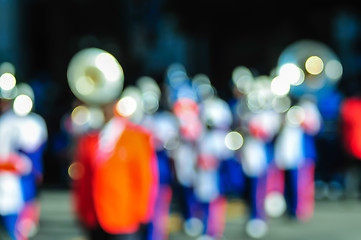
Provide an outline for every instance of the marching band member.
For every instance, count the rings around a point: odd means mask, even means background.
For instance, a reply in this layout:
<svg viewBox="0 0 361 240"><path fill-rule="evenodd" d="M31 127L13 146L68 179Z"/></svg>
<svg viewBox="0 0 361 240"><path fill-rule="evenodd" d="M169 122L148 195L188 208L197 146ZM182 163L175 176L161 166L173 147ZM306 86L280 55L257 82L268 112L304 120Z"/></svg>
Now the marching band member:
<svg viewBox="0 0 361 240"><path fill-rule="evenodd" d="M0 150L0 196L1 200L0 207L0 213L2 225L10 238L14 240L21 239L21 234L16 226L19 216L24 206L24 201L22 196L21 181L21 176L29 174L31 170L31 161L23 154L19 153L16 145L17 136L19 132L19 125L15 123L18 118L9 106L11 106L9 100L2 99L0 99L2 107L6 106L7 109L2 109L3 113L0 118L0 137L1 141Z"/></svg>
<svg viewBox="0 0 361 240"><path fill-rule="evenodd" d="M346 150L350 155L354 156L358 159L361 159L361 142L359 138L361 130L360 124L358 120L359 120L359 111L358 111L361 107L361 101L359 97L350 97L344 101L342 105L341 114L343 122L343 136Z"/></svg>
<svg viewBox="0 0 361 240"><path fill-rule="evenodd" d="M200 110L197 102L198 98L197 94L192 85L191 81L184 68L181 64L172 64L168 69L166 74L165 85L166 93L168 104L173 113L177 119L179 127L179 145L172 153L172 158L174 159L174 163L177 187L179 187L181 209L184 219L184 229L187 234L194 237L202 233L203 229L202 223L197 214L199 206L194 191L194 187L197 167L198 149L198 143L203 131L203 126L200 117Z"/></svg>
<svg viewBox="0 0 361 240"><path fill-rule="evenodd" d="M117 115L113 116L109 114L113 108L113 104L109 104L105 108L106 123L100 131L93 131L80 138L75 158L79 174L74 182L75 202L78 216L89 232L91 239L140 239L140 229L143 224L147 224L153 216L155 196L157 189L158 176L156 166L156 158L150 134L139 126L132 123L124 117Z"/></svg>
<svg viewBox="0 0 361 240"><path fill-rule="evenodd" d="M37 189L42 180L42 154L47 137L47 133L45 121L38 115L31 112L33 101L33 95L30 86L23 84L19 84L18 88L18 95L13 102L13 109L8 108L0 117L0 138L2 143L0 147L1 163L0 171L1 199L0 210L3 222L9 234L12 239L22 240L35 235L39 219L40 211L40 207L37 198ZM1 99L2 102L7 101L9 106L10 101Z"/></svg>
<svg viewBox="0 0 361 240"><path fill-rule="evenodd" d="M160 105L161 92L155 80L149 77L142 77L137 81L137 85L141 91L142 105L144 116L141 124L151 132L152 132L154 145L158 161L159 183L159 187L155 205L154 215L149 226L148 239L150 240L155 239L164 240L168 239L169 231L169 222L170 206L173 193L172 190L173 177L172 158L172 151L177 147L178 137L178 122L175 116L171 112L159 109Z"/></svg>
<svg viewBox="0 0 361 240"><path fill-rule="evenodd" d="M285 120L284 125L275 143L275 162L278 167L284 171L284 176L285 186L284 191L286 199L287 209L289 215L299 220L304 221L308 220L313 215L314 201L314 172L316 157L316 152L313 138L319 131L321 127L321 117L316 105L312 100L303 97L299 100L299 104L294 106L289 109L285 116Z"/></svg>
<svg viewBox="0 0 361 240"><path fill-rule="evenodd" d="M361 142L360 137L361 129L360 118L361 98L358 96L353 96L344 100L341 106L341 118L342 122L341 127L341 133L343 145L342 147L346 153L346 155L349 159L347 164L350 169L351 167L351 172L355 172L355 175L359 176L359 174L361 167ZM348 186L350 192L356 192L355 196L359 196L361 193L361 177L356 177L353 184L348 185L356 185L353 188Z"/></svg>
<svg viewBox="0 0 361 240"><path fill-rule="evenodd" d="M149 234L149 239L157 239L162 240L168 239L169 231L169 222L170 206L173 193L172 186L171 186L174 180L172 164L172 151L177 147L178 137L178 122L172 113L166 111L162 111L154 114L151 119L147 118L146 120L145 127L149 126L153 131L154 144L158 161L159 181L159 188L153 217L151 223L151 230Z"/></svg>
<svg viewBox="0 0 361 240"><path fill-rule="evenodd" d="M267 231L267 215L264 208L265 199L267 191L267 179L268 165L273 159L273 142L274 138L277 133L280 126L280 119L278 114L271 110L263 110L262 112L256 113L252 113L249 120L249 134L245 137L243 146L240 151L241 155L240 157L242 164L243 171L248 178L249 195L250 219L247 223L246 228L246 233L253 237L259 237L264 236Z"/></svg>
<svg viewBox="0 0 361 240"><path fill-rule="evenodd" d="M82 50L73 57L68 68L68 83L75 96L89 105L94 104L102 109L104 118L104 125L100 128L85 133L79 137L73 165L73 186L76 214L91 239L119 239L138 240L143 238L143 226L149 223L153 216L158 187L158 176L157 161L151 135L149 131L137 124L132 123L128 118L134 109L135 100L128 97L122 98L115 103L123 89L123 70L115 58L110 54L100 49L92 48ZM98 73L87 75L90 69Z"/></svg>
<svg viewBox="0 0 361 240"><path fill-rule="evenodd" d="M173 111L179 122L180 127L179 128L180 142L178 147L174 150L173 155L175 166L175 171L177 180L181 189L181 196L183 201L182 205L183 214L185 219L185 223L184 227L187 234L193 236L200 234L203 230L202 223L197 215L198 205L195 195L194 190L197 171L198 147L198 142L202 131L203 133L203 127L199 115L199 108L197 104L194 100L187 98L181 98L175 102Z"/></svg>
<svg viewBox="0 0 361 240"><path fill-rule="evenodd" d="M15 98L14 105L14 110L18 115L22 116L20 130L22 134L22 144L23 146L21 150L31 160L32 168L30 174L22 176L21 180L25 205L20 217L18 225L20 231L25 237L25 238L34 236L36 234L39 222L40 214L40 204L38 198L38 189L42 183L43 175L43 154L47 141L47 126L43 118L39 115L31 111L32 108L25 109L26 103L25 101L21 101L17 98ZM17 86L18 92L18 96L26 100L30 103L34 104L34 94L32 88L26 84L22 83ZM26 96L30 96L30 98L26 98Z"/></svg>
<svg viewBox="0 0 361 240"><path fill-rule="evenodd" d="M273 159L273 141L280 128L281 121L280 116L277 112L273 110L271 104L273 96L271 92L269 78L264 76L259 76L252 81L246 96L242 97L238 107L239 115L239 127L244 135L244 143L238 152L238 157L241 163L244 175L246 176L247 187L246 198L250 212L245 231L250 237L259 238L263 237L267 232L268 228L267 221L267 215L264 206L267 190L267 177L269 165Z"/></svg>
<svg viewBox="0 0 361 240"><path fill-rule="evenodd" d="M206 127L199 141L199 153L197 161L197 172L195 176L194 189L195 195L200 205L201 211L201 219L204 227L203 234L199 239L222 239L225 224L226 199L222 192L220 184L220 168L222 161L232 160L234 152L226 147L225 140L227 133L229 133L232 120L231 110L226 102L217 97L212 97L205 100L201 103L201 118L203 123Z"/></svg>

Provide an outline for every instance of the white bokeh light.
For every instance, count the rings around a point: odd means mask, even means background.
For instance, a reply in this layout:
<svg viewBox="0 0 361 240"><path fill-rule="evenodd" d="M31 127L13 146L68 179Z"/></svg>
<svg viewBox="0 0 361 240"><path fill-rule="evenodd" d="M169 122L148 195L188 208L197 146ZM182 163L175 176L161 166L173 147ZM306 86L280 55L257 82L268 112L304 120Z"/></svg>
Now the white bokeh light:
<svg viewBox="0 0 361 240"><path fill-rule="evenodd" d="M9 74L15 75L16 70L14 64L13 64L10 62L4 62L0 64L0 74L7 73L11 73Z"/></svg>
<svg viewBox="0 0 361 240"><path fill-rule="evenodd" d="M29 96L25 95L20 95L16 97L14 101L13 108L14 111L17 115L24 116L31 112L33 106L33 102L31 98Z"/></svg>
<svg viewBox="0 0 361 240"><path fill-rule="evenodd" d="M275 191L273 192L268 193L265 199L264 206L265 206L265 210L268 216L275 218L282 216L286 210L286 203L283 194Z"/></svg>
<svg viewBox="0 0 361 240"><path fill-rule="evenodd" d="M243 138L241 134L235 131L232 131L227 134L225 138L225 144L228 149L232 150L236 150L242 147L243 143Z"/></svg>
<svg viewBox="0 0 361 240"><path fill-rule="evenodd" d="M339 61L335 60L330 60L332 61L327 62L325 67L325 71L326 75L330 78L331 81L336 81L340 79L343 73L343 69L342 65Z"/></svg>
<svg viewBox="0 0 361 240"><path fill-rule="evenodd" d="M290 85L289 81L285 78L280 76L278 76L274 78L271 83L271 89L272 93L279 96L283 96L288 94L290 90Z"/></svg>
<svg viewBox="0 0 361 240"><path fill-rule="evenodd" d="M294 64L290 63L287 63L282 66L279 71L279 75L284 78L288 80L291 85L299 85L303 83L304 79L304 74L302 70Z"/></svg>
<svg viewBox="0 0 361 240"><path fill-rule="evenodd" d="M272 106L273 110L274 110L278 113L283 113L287 111L291 106L291 99L287 96L278 96L272 99Z"/></svg>
<svg viewBox="0 0 361 240"><path fill-rule="evenodd" d="M321 58L317 56L312 56L308 58L305 63L305 67L307 72L313 75L317 75L321 73L323 71L324 65L324 64Z"/></svg>
<svg viewBox="0 0 361 240"><path fill-rule="evenodd" d="M94 129L98 129L102 127L105 121L105 117L103 112L100 108L96 107L90 107L89 110L89 126Z"/></svg>
<svg viewBox="0 0 361 240"><path fill-rule="evenodd" d="M81 105L82 106L78 106L72 111L71 118L73 123L79 126L82 126L88 123L90 118L90 112L88 107Z"/></svg>
<svg viewBox="0 0 361 240"><path fill-rule="evenodd" d="M306 118L306 114L304 109L300 106L292 106L288 111L286 115L286 118L287 122L293 125L301 125L305 119Z"/></svg>
<svg viewBox="0 0 361 240"><path fill-rule="evenodd" d="M246 233L251 237L256 239L260 239L264 237L266 234L268 230L268 228L267 224L264 220L258 219L257 218L255 219L249 220L246 225Z"/></svg>
<svg viewBox="0 0 361 240"><path fill-rule="evenodd" d="M135 113L137 109L137 103L135 99L133 97L129 96L124 96L126 97L121 98L116 105L116 109L117 111L121 116L128 117Z"/></svg>
<svg viewBox="0 0 361 240"><path fill-rule="evenodd" d="M16 79L14 75L10 73L5 73L1 75L0 80L0 88L6 91L8 91L14 88L16 84Z"/></svg>

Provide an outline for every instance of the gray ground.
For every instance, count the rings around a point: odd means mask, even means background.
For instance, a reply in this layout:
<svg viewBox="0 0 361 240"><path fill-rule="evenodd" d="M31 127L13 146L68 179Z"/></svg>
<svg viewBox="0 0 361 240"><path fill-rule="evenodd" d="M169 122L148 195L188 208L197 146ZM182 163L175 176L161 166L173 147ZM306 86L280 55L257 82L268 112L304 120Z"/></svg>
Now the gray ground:
<svg viewBox="0 0 361 240"><path fill-rule="evenodd" d="M335 202L327 201L317 202L314 216L311 221L304 223L292 222L282 218L270 220L268 235L263 239L272 240L305 240L361 240L361 201L351 200L342 200ZM71 201L68 191L47 191L43 190L41 194L42 211L39 231L34 240L86 240L75 221L71 209ZM241 202L237 201L231 203L227 211L227 223L223 240L251 239L244 235L244 222L245 220L244 207ZM169 240L184 240L193 239L186 236L181 230L181 220L176 213L171 215L172 230Z"/></svg>

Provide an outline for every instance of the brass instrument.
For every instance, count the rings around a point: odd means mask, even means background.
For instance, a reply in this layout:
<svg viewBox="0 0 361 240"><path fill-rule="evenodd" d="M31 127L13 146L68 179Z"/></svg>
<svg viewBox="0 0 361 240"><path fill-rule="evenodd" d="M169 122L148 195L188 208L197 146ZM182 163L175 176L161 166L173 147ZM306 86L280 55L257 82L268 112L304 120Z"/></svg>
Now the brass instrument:
<svg viewBox="0 0 361 240"><path fill-rule="evenodd" d="M341 78L343 69L340 61L334 52L334 51L324 44L320 42L312 40L300 40L290 45L283 50L278 61L278 69L280 69L287 64L293 64L301 70L302 78L302 82L300 82L291 88L290 95L299 96L303 94L316 94L326 90L326 91L335 87L338 82Z"/></svg>
<svg viewBox="0 0 361 240"><path fill-rule="evenodd" d="M103 50L96 48L88 48L80 51L74 55L69 64L67 74L68 83L73 94L79 99L89 105L96 106L100 106L104 104L109 103L117 99L120 95L123 88L124 80L124 76L122 67L113 55Z"/></svg>

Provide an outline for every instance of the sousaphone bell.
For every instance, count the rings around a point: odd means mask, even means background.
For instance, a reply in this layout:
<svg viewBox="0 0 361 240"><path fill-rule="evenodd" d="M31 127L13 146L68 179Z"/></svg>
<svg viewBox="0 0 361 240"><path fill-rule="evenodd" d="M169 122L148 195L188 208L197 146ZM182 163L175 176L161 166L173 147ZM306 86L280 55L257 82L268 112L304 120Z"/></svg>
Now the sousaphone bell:
<svg viewBox="0 0 361 240"><path fill-rule="evenodd" d="M305 39L297 41L291 44L284 49L281 54L278 61L278 66L279 72L285 66L294 72L295 65L298 69L300 78L296 84L291 89L290 94L296 97L298 97L304 94L320 94L323 92L333 89L341 79L343 71L341 63L334 51L325 44L318 41Z"/></svg>
<svg viewBox="0 0 361 240"><path fill-rule="evenodd" d="M67 74L68 83L72 92L78 99L91 106L100 106L104 104L109 103L117 99L120 95L123 88L124 80L124 76L122 67L113 55L101 49L95 48L88 48L80 51L74 55L69 64Z"/></svg>

